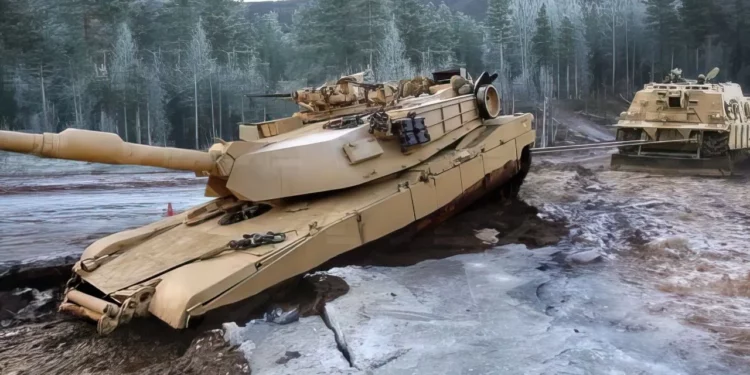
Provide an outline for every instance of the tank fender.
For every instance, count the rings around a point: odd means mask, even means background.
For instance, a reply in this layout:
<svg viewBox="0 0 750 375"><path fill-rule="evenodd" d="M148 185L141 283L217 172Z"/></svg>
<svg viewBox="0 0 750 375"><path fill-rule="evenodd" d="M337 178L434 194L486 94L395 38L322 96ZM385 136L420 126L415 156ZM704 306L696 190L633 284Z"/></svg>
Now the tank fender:
<svg viewBox="0 0 750 375"><path fill-rule="evenodd" d="M257 272L256 264L261 258L251 254L239 252L229 252L213 258L184 265L158 277L160 281L157 286L149 307L149 312L176 329L185 328L187 321L187 311L195 306L206 303L233 286Z"/></svg>

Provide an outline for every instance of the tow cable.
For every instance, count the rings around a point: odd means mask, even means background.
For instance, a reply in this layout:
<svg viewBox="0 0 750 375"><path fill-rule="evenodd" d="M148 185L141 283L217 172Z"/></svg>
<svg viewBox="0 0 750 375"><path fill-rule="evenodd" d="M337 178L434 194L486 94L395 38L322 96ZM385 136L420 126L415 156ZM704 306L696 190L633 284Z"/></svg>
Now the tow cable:
<svg viewBox="0 0 750 375"><path fill-rule="evenodd" d="M697 143L697 140L693 139L689 139L685 140L650 141L637 140L631 141L622 141L600 142L587 144L583 144L560 146L541 148L532 148L531 151L535 154L542 154L563 152L576 151L583 151L597 149L603 149L617 147L650 145L657 144L680 143Z"/></svg>
<svg viewBox="0 0 750 375"><path fill-rule="evenodd" d="M286 233L281 233L268 232L265 234L256 233L250 234L244 234L243 239L230 241L228 245L232 250L246 250L244 249L259 247L263 245L280 243L286 241Z"/></svg>

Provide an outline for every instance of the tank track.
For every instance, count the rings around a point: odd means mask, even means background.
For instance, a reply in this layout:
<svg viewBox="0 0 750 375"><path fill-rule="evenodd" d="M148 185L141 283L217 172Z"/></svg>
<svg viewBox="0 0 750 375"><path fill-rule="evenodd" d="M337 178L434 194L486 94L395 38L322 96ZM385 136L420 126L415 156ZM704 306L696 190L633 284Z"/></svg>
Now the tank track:
<svg viewBox="0 0 750 375"><path fill-rule="evenodd" d="M617 130L617 134L616 141L626 141L641 140L642 129L634 129L622 128ZM625 147L618 147L619 152L622 154L633 154L637 153L638 146L627 146Z"/></svg>
<svg viewBox="0 0 750 375"><path fill-rule="evenodd" d="M729 151L729 133L707 132L703 132L700 152L702 158L708 158L727 155Z"/></svg>
<svg viewBox="0 0 750 375"><path fill-rule="evenodd" d="M524 183L525 179L529 172L531 167L531 154L530 149L527 147L523 149L520 162L520 168L518 173L514 176L511 179L506 186L503 193L505 197L514 199L517 198L519 192L521 187Z"/></svg>

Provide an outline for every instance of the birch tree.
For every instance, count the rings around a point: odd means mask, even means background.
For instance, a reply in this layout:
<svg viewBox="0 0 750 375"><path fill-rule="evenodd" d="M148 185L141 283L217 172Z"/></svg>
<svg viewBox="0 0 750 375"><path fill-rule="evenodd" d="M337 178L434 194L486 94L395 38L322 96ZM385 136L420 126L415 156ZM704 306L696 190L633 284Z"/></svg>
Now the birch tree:
<svg viewBox="0 0 750 375"><path fill-rule="evenodd" d="M498 84L501 94L503 98L512 98L512 87L511 83L513 75L507 54L508 47L511 45L512 29L511 25L512 15L511 0L488 0L487 19L485 25L485 51L484 58L485 64L490 70L497 71L499 75ZM503 100L503 105L506 112L511 110L512 103L508 100Z"/></svg>
<svg viewBox="0 0 750 375"><path fill-rule="evenodd" d="M517 47L520 63L520 74L523 84L527 87L531 87L532 81L532 73L533 65L532 50L533 44L532 40L535 30L535 20L541 4L540 0L512 0L513 17L514 25L514 32L517 42Z"/></svg>
<svg viewBox="0 0 750 375"><path fill-rule="evenodd" d="M655 75L656 68L653 63L658 62L658 68L665 74L672 68L674 57L674 50L676 42L679 36L679 18L676 7L676 0L644 0L646 7L646 24L650 32L651 40L655 42L652 47L652 79L659 79Z"/></svg>
<svg viewBox="0 0 750 375"><path fill-rule="evenodd" d="M618 28L624 24L624 19L622 14L624 9L625 0L605 0L601 5L601 11L598 13L604 16L604 22L610 35L611 45L611 59L612 63L611 76L611 89L614 96L616 86L617 58L618 54L617 43L617 35Z"/></svg>
<svg viewBox="0 0 750 375"><path fill-rule="evenodd" d="M145 76L146 96L146 117L147 139L149 145L158 144L166 146L171 126L167 121L164 108L167 94L163 80L165 75L164 70L165 68L158 53L152 52L152 62L146 68L144 72Z"/></svg>
<svg viewBox="0 0 750 375"><path fill-rule="evenodd" d="M131 30L126 23L121 23L118 28L117 38L114 46L112 66L112 86L120 95L122 108L123 118L122 122L126 141L129 141L128 120L128 102L132 94L136 72L139 62L136 55L137 48L132 36Z"/></svg>
<svg viewBox="0 0 750 375"><path fill-rule="evenodd" d="M534 81L538 91L542 98L550 96L552 90L552 86L550 80L554 46L554 39L552 36L552 29L544 2L539 9L538 13L535 19L535 30L532 39L532 50L534 58Z"/></svg>
<svg viewBox="0 0 750 375"><path fill-rule="evenodd" d="M377 77L379 81L391 81L413 77L415 74L415 70L407 56L405 46L400 36L397 26L394 18L387 24L385 35L378 48L378 60L376 70Z"/></svg>
<svg viewBox="0 0 750 375"><path fill-rule="evenodd" d="M200 18L195 26L187 51L186 62L188 70L192 79L193 87L193 96L195 129L195 148L200 149L199 104L199 93L198 86L199 82L213 73L215 67L215 63L211 56L212 53L210 44L206 37L202 24L202 20ZM216 134L216 129L212 126L211 134L213 138Z"/></svg>

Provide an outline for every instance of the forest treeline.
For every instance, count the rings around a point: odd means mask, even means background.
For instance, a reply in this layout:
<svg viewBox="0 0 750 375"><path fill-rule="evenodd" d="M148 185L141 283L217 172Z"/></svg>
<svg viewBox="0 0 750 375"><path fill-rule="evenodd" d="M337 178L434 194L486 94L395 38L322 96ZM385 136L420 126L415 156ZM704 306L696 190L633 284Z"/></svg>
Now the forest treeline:
<svg viewBox="0 0 750 375"><path fill-rule="evenodd" d="M680 66L686 76L695 76L717 66L723 69L719 79L736 81L750 88L750 38L746 38L750 7L747 0L475 0L487 3L486 15L474 17L451 10L455 0L429 2L418 0L301 0L290 21L282 23L276 13L255 14L251 3L229 0L0 0L0 128L31 131L58 131L72 127L116 132L130 142L200 148L210 145L215 137L234 139L238 122L253 122L289 114L296 107L280 100L247 98L244 94L288 92L304 86L317 85L344 74L371 69L378 81L394 80L449 67L466 67L475 77L483 70L500 72L498 84L506 100L575 99L587 100L630 96L643 84Z"/></svg>

